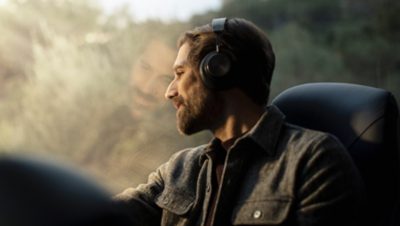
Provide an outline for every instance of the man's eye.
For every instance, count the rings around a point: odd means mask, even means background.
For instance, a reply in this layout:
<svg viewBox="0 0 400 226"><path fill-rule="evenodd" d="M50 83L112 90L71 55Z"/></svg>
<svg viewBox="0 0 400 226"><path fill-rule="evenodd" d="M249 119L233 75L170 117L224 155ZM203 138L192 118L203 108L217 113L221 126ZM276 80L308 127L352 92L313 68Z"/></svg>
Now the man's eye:
<svg viewBox="0 0 400 226"><path fill-rule="evenodd" d="M152 71L153 69L153 67L147 62L143 60L141 60L140 65L143 70L148 71Z"/></svg>
<svg viewBox="0 0 400 226"><path fill-rule="evenodd" d="M184 75L184 71L176 71L176 74L179 78L183 73Z"/></svg>

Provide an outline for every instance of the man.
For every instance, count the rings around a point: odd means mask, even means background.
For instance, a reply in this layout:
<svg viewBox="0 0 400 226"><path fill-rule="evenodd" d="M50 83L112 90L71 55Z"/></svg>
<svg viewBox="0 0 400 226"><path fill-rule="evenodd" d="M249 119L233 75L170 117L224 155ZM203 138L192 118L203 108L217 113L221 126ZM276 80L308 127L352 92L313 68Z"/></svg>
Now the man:
<svg viewBox="0 0 400 226"><path fill-rule="evenodd" d="M361 197L362 189L360 178L350 158L340 143L330 135L302 128L286 123L281 112L275 106L263 107L267 104L270 83L275 61L273 50L265 34L251 22L243 19L213 19L212 25L206 25L184 33L179 42L179 50L174 66L174 78L166 92L166 98L171 100L176 109L177 126L180 132L188 135L204 130L210 130L215 137L209 144L181 151L172 156L170 160L150 175L147 183L135 189L128 189L116 198L126 203L135 225L325 225L355 225Z"/></svg>
<svg viewBox="0 0 400 226"><path fill-rule="evenodd" d="M130 111L133 118L143 118L143 116L155 111L162 106L164 103L163 93L168 84L171 72L171 65L173 62L175 54L174 49L169 46L163 41L159 39L152 39L146 46L143 51L133 65L129 85L131 93L130 100Z"/></svg>

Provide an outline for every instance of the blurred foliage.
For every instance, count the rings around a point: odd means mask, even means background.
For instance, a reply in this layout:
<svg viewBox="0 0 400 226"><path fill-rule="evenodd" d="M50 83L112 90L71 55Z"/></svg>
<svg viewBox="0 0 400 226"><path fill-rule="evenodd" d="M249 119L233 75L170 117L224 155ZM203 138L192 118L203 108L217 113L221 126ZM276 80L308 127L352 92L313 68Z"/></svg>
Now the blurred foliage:
<svg viewBox="0 0 400 226"><path fill-rule="evenodd" d="M218 11L211 11L205 14L194 16L190 22L194 25L208 23L214 17L242 17L250 20L265 30L271 39L277 58L277 65L273 80L272 89L274 95L289 87L301 83L319 81L351 82L383 88L393 92L398 101L400 97L400 57L398 53L400 49L400 21L397 16L400 11L400 2L396 0L385 0L381 1L367 0L341 0L337 1L319 0L298 1L294 0L224 0L222 8Z"/></svg>
<svg viewBox="0 0 400 226"><path fill-rule="evenodd" d="M73 162L89 171L111 189L115 191L144 182L149 172L168 159L172 153L185 147L205 143L210 137L204 133L191 137L182 137L176 132L174 110L166 103L147 111L139 117L132 115L131 97L132 89L137 89L140 84L132 84L132 69L139 60L144 70L153 73L158 72L140 57L153 40L159 40L175 52L175 41L181 32L196 25L208 24L212 18L222 16L247 18L266 31L272 42L277 58L277 63L272 86L272 98L286 88L301 83L321 81L352 82L384 88L392 92L400 100L400 22L397 18L400 11L400 2L395 0L341 0L337 1L319 0L298 1L292 0L224 0L221 9L194 16L188 23L151 21L137 23L124 6L110 15L105 15L94 0L8 0L0 6L0 97L0 149L9 152L30 152L39 155L50 155Z"/></svg>
<svg viewBox="0 0 400 226"><path fill-rule="evenodd" d="M270 37L273 43L276 54L276 68L274 73L271 96L275 96L285 89L292 86L306 82L332 81L341 82L351 82L351 78L339 54L330 51L330 49L323 45L315 42L311 34L299 25L295 23L281 27L271 34Z"/></svg>
<svg viewBox="0 0 400 226"><path fill-rule="evenodd" d="M0 7L0 34L0 76L1 80L0 109L0 149L9 152L33 153L44 156L50 155L75 164L89 171L104 184L114 191L118 191L145 181L149 173L167 160L172 153L185 147L207 142L209 136L203 133L190 138L183 138L176 132L173 107L165 105L147 111L140 117L131 116L130 104L132 84L132 67L151 40L155 39L175 50L175 43L177 36L185 27L181 22L168 26L158 21L150 21L139 24L134 22L124 7L111 15L105 15L98 9L94 1L73 1L63 0L53 1L37 0L33 1L11 0Z"/></svg>

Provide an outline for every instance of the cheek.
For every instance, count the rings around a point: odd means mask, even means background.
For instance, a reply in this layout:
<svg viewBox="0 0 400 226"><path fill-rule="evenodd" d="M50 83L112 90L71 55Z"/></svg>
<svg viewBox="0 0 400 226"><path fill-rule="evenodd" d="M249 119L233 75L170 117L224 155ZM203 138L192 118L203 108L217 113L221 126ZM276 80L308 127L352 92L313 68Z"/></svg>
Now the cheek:
<svg viewBox="0 0 400 226"><path fill-rule="evenodd" d="M202 82L199 77L198 77L194 74L192 74L187 76L182 80L181 85L181 92L182 96L188 96L189 98L192 97L192 98L200 94L205 88Z"/></svg>

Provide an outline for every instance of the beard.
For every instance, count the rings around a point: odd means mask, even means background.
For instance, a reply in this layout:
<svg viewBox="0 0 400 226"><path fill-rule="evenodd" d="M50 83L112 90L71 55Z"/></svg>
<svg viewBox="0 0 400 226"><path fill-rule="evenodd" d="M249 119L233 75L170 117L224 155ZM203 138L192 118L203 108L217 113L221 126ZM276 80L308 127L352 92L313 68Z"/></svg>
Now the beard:
<svg viewBox="0 0 400 226"><path fill-rule="evenodd" d="M194 95L189 99L185 100L181 97L178 97L178 101L183 104L181 106L177 112L177 126L179 132L185 135L190 135L199 132L203 130L210 129L216 127L222 114L221 113L222 100L216 92L208 90L204 90L200 95Z"/></svg>

